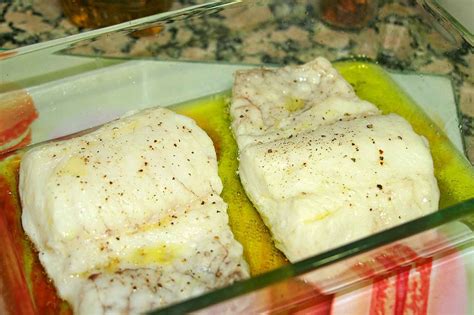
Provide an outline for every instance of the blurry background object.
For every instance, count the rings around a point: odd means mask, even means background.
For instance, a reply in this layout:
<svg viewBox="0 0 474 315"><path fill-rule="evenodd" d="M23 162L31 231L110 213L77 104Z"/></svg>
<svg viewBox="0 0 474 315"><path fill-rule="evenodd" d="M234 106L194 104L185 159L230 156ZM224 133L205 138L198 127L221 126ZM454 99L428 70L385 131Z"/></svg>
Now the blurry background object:
<svg viewBox="0 0 474 315"><path fill-rule="evenodd" d="M377 8L377 0L320 0L321 19L330 25L342 28L360 28L365 26L375 17Z"/></svg>
<svg viewBox="0 0 474 315"><path fill-rule="evenodd" d="M142 17L151 15L169 10L172 4L173 0L135 0L131 1L123 0L60 0L65 14L75 24L79 26L93 28L106 26L123 22Z"/></svg>
<svg viewBox="0 0 474 315"><path fill-rule="evenodd" d="M474 48L462 36L456 20L434 9L441 0L378 0L374 18L366 19L367 7L353 7L353 13L362 12L363 20L358 15L341 18L344 1L334 0L218 0L175 0L168 12L100 29L92 30L74 25L63 12L59 0L0 0L0 48L10 49L0 53L0 103L18 99L11 92L24 89L35 103L22 102L25 115L31 125L32 143L61 136L111 120L130 110L159 105L169 105L227 90L231 86L233 73L238 68L265 64L278 65L303 63L321 55L335 62L345 60L363 62L362 67L345 68L349 70L367 71L373 66L382 67L407 95L430 113L431 121L442 130L437 134L443 142L444 132L457 135L458 148L465 144L470 161L474 164ZM230 303L240 308L255 300L254 309L245 309L246 313L261 313L273 306L274 313L290 313L310 307L325 314L372 313L408 312L432 314L474 314L473 286L474 278L474 198L408 225L318 257L297 266L288 266L234 287L224 289L209 296L173 306L176 313L192 312L207 304L236 296ZM58 297L24 238L19 217L20 209L15 178L20 159L10 154L8 164L0 164L0 271L0 314L40 313L54 314L53 310L68 310ZM332 282L324 282L325 288L337 288L328 295L305 282L306 276L292 277L308 270L324 276L313 268L341 259L371 249L375 250L366 258L355 256L356 268ZM354 85L358 93L376 91L385 100L388 93L381 92L379 79L372 86L367 83L373 75L358 75ZM8 111L0 112L0 127L7 127L5 117L17 118L18 113L5 104ZM324 3L330 5L326 12L346 24L338 26L322 15ZM155 26L160 31L151 36L136 36L136 31ZM463 187L458 180L472 172L451 172L455 187ZM29 126L9 139L8 146L27 135ZM240 232L246 237L258 229L241 225ZM240 206L231 218L235 224L241 223ZM225 302L212 312L220 314L230 309ZM18 85L18 89L1 90L4 82ZM441 158L438 162L445 166L453 159ZM415 237L399 243L400 239L411 235ZM462 214L464 223L455 222ZM382 244L391 244L384 249L378 247ZM333 264L323 268L338 268Z"/></svg>
<svg viewBox="0 0 474 315"><path fill-rule="evenodd" d="M30 144L31 140L31 125L38 116L32 97L27 92L18 85L5 83L0 81L0 156L5 153Z"/></svg>

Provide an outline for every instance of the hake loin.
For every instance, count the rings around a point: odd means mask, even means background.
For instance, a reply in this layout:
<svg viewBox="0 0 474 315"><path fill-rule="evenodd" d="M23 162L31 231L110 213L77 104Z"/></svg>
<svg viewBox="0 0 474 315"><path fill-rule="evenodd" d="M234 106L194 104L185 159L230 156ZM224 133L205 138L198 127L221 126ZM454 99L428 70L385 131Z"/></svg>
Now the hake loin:
<svg viewBox="0 0 474 315"><path fill-rule="evenodd" d="M272 233L276 246L293 262L438 210L439 192L434 174L433 165L427 141L415 133L407 121L395 114L382 115L374 105L357 98L351 87L325 59L319 58L305 65L271 70L267 69L242 71L237 74L231 103L232 127L239 146L240 163L239 174L246 192ZM298 102L298 108L288 106L288 102ZM266 95L266 91L271 91L273 95Z"/></svg>
<svg viewBox="0 0 474 315"><path fill-rule="evenodd" d="M83 314L138 313L178 301L233 282L248 276L248 268L242 257L242 246L235 241L229 227L225 203L219 195L223 187L217 173L216 156L211 139L190 119L163 108L145 110L110 123L91 133L74 139L42 145L27 152L22 160L20 172L20 191L23 210L22 221L25 231L38 249L40 260L56 287L60 296L70 302L75 312Z"/></svg>

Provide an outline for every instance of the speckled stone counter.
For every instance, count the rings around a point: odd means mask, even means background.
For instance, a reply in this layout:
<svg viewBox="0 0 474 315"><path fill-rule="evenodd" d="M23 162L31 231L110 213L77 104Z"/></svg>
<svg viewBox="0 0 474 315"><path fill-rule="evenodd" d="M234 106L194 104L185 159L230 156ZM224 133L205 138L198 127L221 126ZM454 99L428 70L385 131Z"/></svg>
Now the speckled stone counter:
<svg viewBox="0 0 474 315"><path fill-rule="evenodd" d="M308 19L307 12L317 16L316 2L273 0L269 5L256 7L251 12L239 7L214 14L198 21L183 20L169 25L162 25L159 34L148 36L132 34L112 34L71 50L73 54L115 57L150 57L162 59L207 60L223 60L231 62L288 64L305 62L321 54L332 60L341 59L356 55L374 60L389 68L397 70L402 69L420 73L449 75L453 78L456 94L460 105L463 133L470 161L474 160L474 49L460 38L448 39L435 30L432 17L416 5L416 0L380 0L377 16L366 28L358 31L343 31L332 28L318 19ZM64 15L58 0L15 0L0 4L0 47L6 49L20 47L87 31L72 24ZM204 1L181 0L174 2L173 10ZM278 26L268 23L269 20L278 20Z"/></svg>

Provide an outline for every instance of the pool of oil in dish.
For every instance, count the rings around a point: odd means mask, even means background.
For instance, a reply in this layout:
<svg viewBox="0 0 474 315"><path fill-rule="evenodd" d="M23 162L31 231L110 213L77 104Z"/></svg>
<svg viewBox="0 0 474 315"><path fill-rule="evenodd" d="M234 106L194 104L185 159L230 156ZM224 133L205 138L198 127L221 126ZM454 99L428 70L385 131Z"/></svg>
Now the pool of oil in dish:
<svg viewBox="0 0 474 315"><path fill-rule="evenodd" d="M272 244L270 233L247 197L238 177L237 147L230 129L230 119L228 110L230 97L230 91L188 103L175 106L173 110L192 118L212 137L217 152L219 163L219 175L223 181L224 189L222 195L223 199L228 203L228 209L230 225L237 240L242 243L245 253L245 257L249 263L253 276L288 263L285 258ZM375 104L384 113L396 113L407 119L412 125L415 131L428 139L434 163L435 173L441 193L440 209L453 205L461 201L474 197L474 171L465 157L457 151L445 135L427 116L398 86L382 68L372 63L354 61L336 62L335 67L354 88L358 96Z"/></svg>
<svg viewBox="0 0 474 315"><path fill-rule="evenodd" d="M230 129L230 119L228 109L230 91L171 107L176 111L192 118L207 132L214 142L219 162L219 173L224 185L222 197L228 204L229 223L237 240L243 245L245 257L250 266L252 275L256 275L271 270L288 263L283 254L274 247L270 234L260 217L246 196L238 176L237 147ZM434 162L436 176L441 193L440 209L474 197L474 170L465 157L455 149L443 132L432 123L418 106L403 92L383 69L374 64L350 61L334 64L340 73L351 83L359 97L374 103L385 113L396 113L406 118L414 127L415 131L428 139ZM70 310L67 305L58 298L53 285L47 278L37 258L37 254L22 231L20 219L21 212L17 189L18 179L18 167L21 157L21 152L0 162L0 194L0 204L4 205L5 222L1 221L9 226L9 234L0 237L1 244L9 244L4 251L11 254L5 261L11 266L16 262L15 257L20 257L21 264L18 269L18 276L26 279L25 297L29 294L37 308L47 313L69 314ZM466 221L474 228L474 215Z"/></svg>

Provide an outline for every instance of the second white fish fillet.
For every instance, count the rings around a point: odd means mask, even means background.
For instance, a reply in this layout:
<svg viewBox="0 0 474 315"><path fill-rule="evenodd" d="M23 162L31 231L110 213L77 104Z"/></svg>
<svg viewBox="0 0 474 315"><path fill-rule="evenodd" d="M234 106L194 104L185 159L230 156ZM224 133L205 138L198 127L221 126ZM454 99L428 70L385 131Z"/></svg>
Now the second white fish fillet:
<svg viewBox="0 0 474 315"><path fill-rule="evenodd" d="M439 192L434 174L432 158L426 140L415 133L407 121L395 114L381 115L375 106L357 98L349 84L333 69L327 60L319 58L305 65L272 70L264 69L239 72L236 76L231 107L232 125L240 150L240 177L246 192L272 233L276 246L293 262L438 210ZM293 107L295 101L302 104Z"/></svg>

